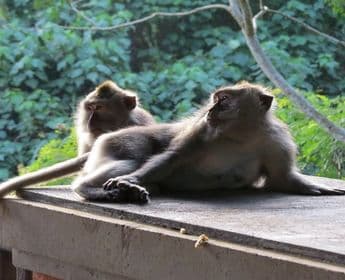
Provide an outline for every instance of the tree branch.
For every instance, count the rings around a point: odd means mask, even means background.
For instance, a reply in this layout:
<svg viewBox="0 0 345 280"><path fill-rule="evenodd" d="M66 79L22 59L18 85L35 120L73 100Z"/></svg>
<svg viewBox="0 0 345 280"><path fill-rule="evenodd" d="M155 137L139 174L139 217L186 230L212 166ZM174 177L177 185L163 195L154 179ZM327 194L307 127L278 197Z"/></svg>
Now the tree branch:
<svg viewBox="0 0 345 280"><path fill-rule="evenodd" d="M278 14L286 18L299 24L306 29L311 32L317 35L321 36L325 38L331 42L342 47L345 47L345 42L330 35L320 31L313 27L305 23L301 20L277 10L271 9L266 6L263 6L258 13L254 16L253 20L253 24L255 28L256 26L256 20L268 12Z"/></svg>
<svg viewBox="0 0 345 280"><path fill-rule="evenodd" d="M97 26L97 23L95 21L88 17L75 6L76 2L77 3L81 1L77 1L73 3L73 2L69 0L69 4L74 12L75 12L83 18L88 22L92 24L93 26Z"/></svg>
<svg viewBox="0 0 345 280"><path fill-rule="evenodd" d="M260 10L263 10L264 9L263 0L259 0L259 6Z"/></svg>
<svg viewBox="0 0 345 280"><path fill-rule="evenodd" d="M185 16L189 15L203 11L213 9L222 9L230 13L230 7L226 5L220 4L210 4L212 5L207 5L196 8L188 11L180 12L156 12L149 15L140 19L135 20L111 26L104 27L96 26L85 27L73 26L64 26L58 25L66 29L79 30L103 31L107 31L135 25L141 23L145 22L159 16L170 17L174 17ZM77 13L80 14L80 11Z"/></svg>
<svg viewBox="0 0 345 280"><path fill-rule="evenodd" d="M337 126L324 116L317 111L312 105L291 86L277 70L273 65L270 59L266 55L263 50L257 38L255 33L246 33L247 28L242 30L246 39L247 44L254 58L262 70L265 74L272 82L276 86L282 89L285 93L307 116L313 119L322 127L334 138L340 141L345 142L345 129ZM246 20L246 25L253 25L253 21L249 16L251 9L247 1L245 0L239 0L239 4L241 5L241 10L245 13L244 17Z"/></svg>
<svg viewBox="0 0 345 280"><path fill-rule="evenodd" d="M62 26L63 28L79 30L100 30L104 31L113 30L138 24L149 20L159 16L185 16L211 9L223 9L230 13L235 19L241 28L246 40L248 46L254 58L264 73L272 82L276 86L282 89L285 93L307 116L313 119L322 127L334 138L345 143L345 129L337 126L320 113L302 96L289 84L273 65L271 61L266 55L261 47L256 35L254 25L254 20L248 0L229 0L229 6L221 4L215 4L198 7L189 11L179 12L156 12L143 18L128 22L112 26L104 27L99 27L95 26L91 27ZM319 31L301 22L302 25L312 29L317 34L325 34L321 36L327 37L331 37L333 42L341 41ZM289 18L291 17L279 12L263 7L266 8L271 12L273 11L279 13ZM300 22L297 18L296 22Z"/></svg>
<svg viewBox="0 0 345 280"><path fill-rule="evenodd" d="M240 4L240 10L242 10L244 21L245 19L245 29L243 30L248 36L252 36L255 34L255 30L253 24L253 17L252 13L248 0L239 0Z"/></svg>
<svg viewBox="0 0 345 280"><path fill-rule="evenodd" d="M237 0L229 0L229 3L231 11L230 12L233 18L237 21L238 25L242 28L244 28L244 24L245 24L243 16L239 8L239 6L237 2Z"/></svg>
<svg viewBox="0 0 345 280"><path fill-rule="evenodd" d="M256 23L259 18L263 16L263 15L267 13L267 7L265 6L261 6L263 7L259 9L261 10L253 17L253 26L256 32L257 28L257 23Z"/></svg>

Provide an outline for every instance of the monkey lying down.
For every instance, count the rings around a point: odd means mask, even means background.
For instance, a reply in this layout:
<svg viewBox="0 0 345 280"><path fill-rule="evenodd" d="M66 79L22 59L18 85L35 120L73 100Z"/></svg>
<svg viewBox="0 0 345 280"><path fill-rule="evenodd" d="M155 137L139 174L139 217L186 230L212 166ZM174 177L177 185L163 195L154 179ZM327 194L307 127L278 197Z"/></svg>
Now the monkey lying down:
<svg viewBox="0 0 345 280"><path fill-rule="evenodd" d="M295 163L296 147L285 125L274 117L271 107L273 97L263 87L246 83L241 83L234 86L222 88L213 93L208 104L201 108L193 117L172 124L157 124L139 127L132 127L99 136L92 148L82 172L72 185L73 190L85 199L118 202L127 202L146 203L148 199L148 190L155 185L171 190L207 190L219 188L236 188L253 185L261 178L265 178L265 188L274 191L311 195L344 195L345 190L338 189L309 182L298 172ZM4 187L0 184L0 194Z"/></svg>
<svg viewBox="0 0 345 280"><path fill-rule="evenodd" d="M212 94L210 101L192 117L173 124L160 124L144 127L134 127L103 135L95 142L88 159L80 175L72 184L72 189L82 197L89 200L101 200L119 202L131 202L144 203L148 201L148 189L154 185L171 190L201 190L221 188L236 188L253 185L261 178L265 178L265 188L275 191L309 195L344 195L345 190L338 189L309 182L298 172L295 163L296 147L286 126L274 117L271 107L273 98L264 87L243 82L234 86L221 88Z"/></svg>
<svg viewBox="0 0 345 280"><path fill-rule="evenodd" d="M26 175L20 176L0 184L0 198L8 193L19 188L70 174L79 171L83 166L88 156L87 152L89 152L96 139L102 134L131 126L143 126L155 124L155 122L151 114L140 107L137 96L134 92L121 88L115 83L111 81L105 81L97 87L91 92L79 103L76 115L76 122L75 122L78 146L78 153L79 157L68 160Z"/></svg>

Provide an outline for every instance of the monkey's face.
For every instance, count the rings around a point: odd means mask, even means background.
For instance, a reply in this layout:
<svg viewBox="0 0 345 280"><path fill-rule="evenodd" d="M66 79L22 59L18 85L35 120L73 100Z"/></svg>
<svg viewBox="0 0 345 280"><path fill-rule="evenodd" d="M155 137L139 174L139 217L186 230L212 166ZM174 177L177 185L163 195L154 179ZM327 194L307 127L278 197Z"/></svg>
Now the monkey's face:
<svg viewBox="0 0 345 280"><path fill-rule="evenodd" d="M227 90L221 90L223 91L216 92L213 96L213 106L209 110L207 116L207 120L209 124L213 127L217 127L224 126L224 124L236 121L239 117L239 99L233 94L232 94Z"/></svg>
<svg viewBox="0 0 345 280"><path fill-rule="evenodd" d="M211 127L215 127L221 131L226 131L230 130L232 131L241 129L245 127L250 127L254 125L263 118L269 109L273 98L271 95L267 95L262 89L257 86L246 83L245 85L242 84L231 87L227 87L220 89L213 94L213 104L207 115L207 121Z"/></svg>
<svg viewBox="0 0 345 280"><path fill-rule="evenodd" d="M84 110L86 114L85 119L88 129L96 135L115 130L127 124L124 122L128 120L128 116L131 110L133 110L136 106L136 96L132 95L118 87L118 86L110 81L108 81L99 86L96 90L90 93L84 101Z"/></svg>

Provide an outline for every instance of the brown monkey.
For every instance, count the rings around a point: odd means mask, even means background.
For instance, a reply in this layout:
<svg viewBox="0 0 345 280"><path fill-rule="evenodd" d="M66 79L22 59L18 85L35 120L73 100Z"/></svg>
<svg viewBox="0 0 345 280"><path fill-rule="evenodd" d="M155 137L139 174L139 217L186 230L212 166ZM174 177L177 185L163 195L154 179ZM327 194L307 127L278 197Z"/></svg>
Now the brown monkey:
<svg viewBox="0 0 345 280"><path fill-rule="evenodd" d="M100 85L92 92L87 95L79 104L76 116L76 127L78 143L78 157L54 165L50 167L44 168L38 171L14 178L0 184L0 198L12 191L26 186L71 174L80 170L88 157L88 152L98 136L104 133L117 130L125 127L138 125L139 127L156 123L151 114L141 108L137 100L137 96L132 92L121 88L111 81L106 81Z"/></svg>
<svg viewBox="0 0 345 280"><path fill-rule="evenodd" d="M265 188L276 191L312 195L332 195L345 194L345 190L335 189L327 186L317 185L308 181L298 172L295 163L296 147L286 126L274 117L271 107L273 98L265 88L247 83L241 83L235 86L222 88L213 93L209 104L200 109L194 117L177 123L156 125L145 127L128 128L117 132L102 135L96 142L80 176L71 186L82 197L92 200L139 202L144 203L148 201L148 193L144 187L156 185L173 190L201 190L221 188L236 188L253 185L261 178L265 177Z"/></svg>
<svg viewBox="0 0 345 280"><path fill-rule="evenodd" d="M155 123L152 115L147 112L137 104L137 98L136 94L128 90L124 90L111 81L105 81L92 92L87 95L79 104L76 116L76 125L78 145L78 155L81 155L87 152L89 152L94 142L98 136L104 133L115 131L122 128L135 125L149 125Z"/></svg>

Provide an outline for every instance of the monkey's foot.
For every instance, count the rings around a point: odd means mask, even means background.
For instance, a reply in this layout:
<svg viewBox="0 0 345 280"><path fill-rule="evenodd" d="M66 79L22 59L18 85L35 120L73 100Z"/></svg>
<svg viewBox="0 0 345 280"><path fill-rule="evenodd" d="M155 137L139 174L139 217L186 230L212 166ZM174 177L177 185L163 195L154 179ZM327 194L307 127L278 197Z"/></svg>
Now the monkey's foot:
<svg viewBox="0 0 345 280"><path fill-rule="evenodd" d="M123 196L123 202L127 202L146 203L149 201L149 194L146 189L134 183L133 184L134 180L132 181L124 179L125 175L120 177L110 179L103 184L103 187L106 192L114 190L116 190L120 192L121 196Z"/></svg>
<svg viewBox="0 0 345 280"><path fill-rule="evenodd" d="M295 183L288 186L287 186L283 188L275 188L277 187L270 188L269 186L268 190L276 191L281 192L297 194L306 195L313 195L317 196L324 195L345 195L345 189L334 188L329 186L321 185L310 184L300 183Z"/></svg>
<svg viewBox="0 0 345 280"><path fill-rule="evenodd" d="M302 185L304 186L299 186L296 190L298 193L308 195L345 195L345 189L339 189L326 186L314 185Z"/></svg>
<svg viewBox="0 0 345 280"><path fill-rule="evenodd" d="M104 197L100 197L100 200L104 200L112 202L124 202L126 197L124 192L122 192L118 189L113 189L111 190L105 190L104 193ZM94 198L93 200L95 200Z"/></svg>

